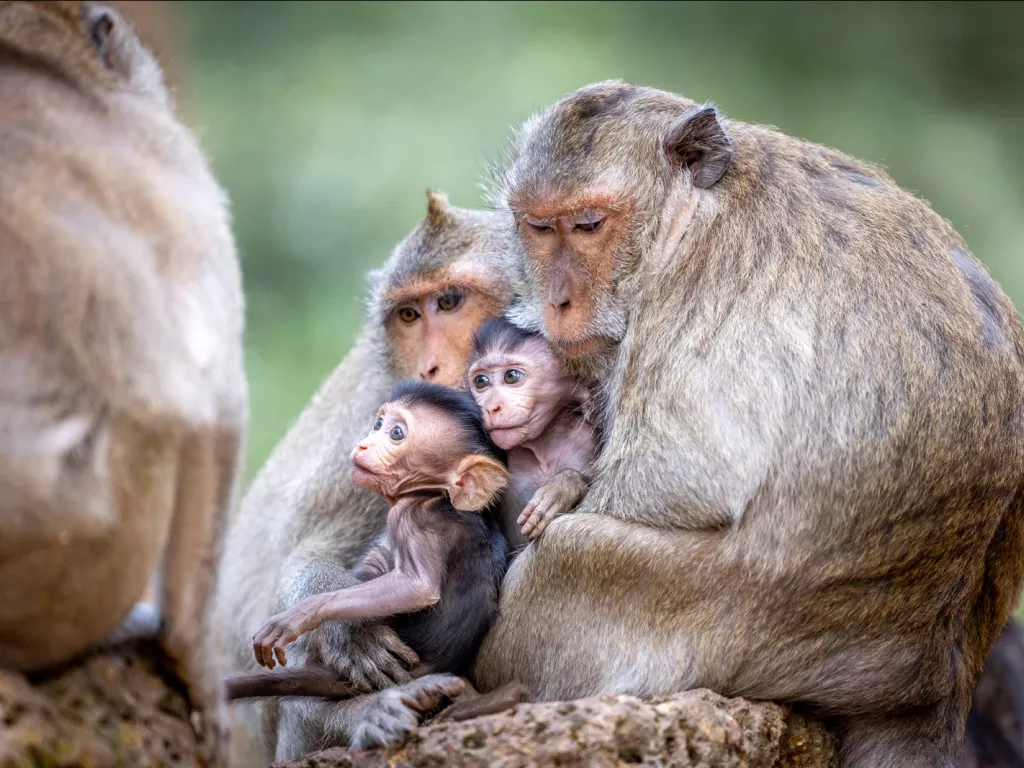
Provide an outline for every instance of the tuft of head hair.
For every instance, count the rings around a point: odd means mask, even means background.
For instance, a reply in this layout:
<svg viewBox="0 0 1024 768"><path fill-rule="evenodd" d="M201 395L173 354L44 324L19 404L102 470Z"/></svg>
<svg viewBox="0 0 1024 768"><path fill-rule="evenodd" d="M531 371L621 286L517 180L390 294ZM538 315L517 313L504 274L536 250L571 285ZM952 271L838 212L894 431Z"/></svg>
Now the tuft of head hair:
<svg viewBox="0 0 1024 768"><path fill-rule="evenodd" d="M507 465L507 458L505 452L493 443L485 427L481 410L472 395L467 391L457 390L428 382L416 380L405 380L399 382L393 389L389 398L389 402L400 402L408 406L425 405L436 409L450 416L456 424L468 453L481 454Z"/></svg>
<svg viewBox="0 0 1024 768"><path fill-rule="evenodd" d="M471 364L485 355L494 352L511 353L519 350L528 341L536 339L546 343L542 334L524 329L517 326L504 317L491 318L482 324L474 336L472 350L469 362Z"/></svg>

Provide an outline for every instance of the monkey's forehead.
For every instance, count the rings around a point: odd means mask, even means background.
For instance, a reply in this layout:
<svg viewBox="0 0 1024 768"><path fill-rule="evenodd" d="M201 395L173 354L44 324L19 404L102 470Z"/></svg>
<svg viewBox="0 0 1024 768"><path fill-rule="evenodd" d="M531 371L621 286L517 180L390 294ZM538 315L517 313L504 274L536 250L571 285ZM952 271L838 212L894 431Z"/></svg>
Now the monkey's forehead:
<svg viewBox="0 0 1024 768"><path fill-rule="evenodd" d="M441 254L435 257L425 253L422 260L411 259L406 262L393 265L391 270L383 275L377 284L371 302L371 309L382 323L403 302L417 299L449 289L476 290L500 303L508 303L511 299L511 284L506 280L508 254L500 253L488 245L480 244L484 247L465 249L459 253Z"/></svg>
<svg viewBox="0 0 1024 768"><path fill-rule="evenodd" d="M612 81L587 87L568 95L525 123L517 138L513 162L505 176L505 188L538 197L561 198L578 191L580 186L595 182L617 164L635 166L647 162L654 168L658 161L658 150L666 128L676 119L694 106L695 102L660 90Z"/></svg>

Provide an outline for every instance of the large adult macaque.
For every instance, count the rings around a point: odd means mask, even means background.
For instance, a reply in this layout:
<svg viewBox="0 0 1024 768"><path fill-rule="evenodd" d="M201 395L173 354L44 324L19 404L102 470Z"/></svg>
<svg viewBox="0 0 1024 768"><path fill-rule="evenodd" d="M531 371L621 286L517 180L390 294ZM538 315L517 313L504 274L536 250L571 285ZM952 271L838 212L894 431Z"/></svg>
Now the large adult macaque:
<svg viewBox="0 0 1024 768"><path fill-rule="evenodd" d="M611 81L574 92L525 124L495 197L513 213L527 263L526 298L513 317L524 327L540 329L580 369L600 372L605 444L593 470L593 484L575 513L559 519L513 563L503 588L499 618L478 659L478 683L484 688L516 679L549 700L609 691L646 694L706 686L728 695L807 703L836 722L843 767L954 766L973 689L986 657L1017 599L1024 566L1024 334L1015 308L947 222L875 168L837 152L761 127L722 119L715 109L660 91Z"/></svg>
<svg viewBox="0 0 1024 768"><path fill-rule="evenodd" d="M258 474L227 534L215 606L214 644L222 676L256 669L251 642L267 617L295 605L310 595L341 589L357 583L351 570L374 536L384 529L388 506L376 493L351 483L350 455L397 378L416 378L461 388L474 333L486 319L500 314L512 298L507 280L515 263L506 242L507 222L498 214L454 208L440 194L430 194L426 217L396 249L388 263L374 275L369 319L351 351L330 376ZM389 689L348 702L294 700L236 703L230 708L232 765L266 765L273 758L295 757L327 744L346 744L355 728L375 730L376 741L393 741L418 724L419 714L402 701L443 696L441 688L423 690L424 682L409 682L408 652L387 624L329 622L302 637L289 648L289 663L300 667L308 658L324 663L366 690Z"/></svg>
<svg viewBox="0 0 1024 768"><path fill-rule="evenodd" d="M242 355L243 307L240 274L225 200L191 134L175 117L157 65L126 24L111 10L76 2L0 2L0 477L0 665L29 672L59 664L110 636L132 610L161 564L160 597L164 644L200 708L214 708L219 680L207 674L201 640L217 540L234 492L248 410Z"/></svg>

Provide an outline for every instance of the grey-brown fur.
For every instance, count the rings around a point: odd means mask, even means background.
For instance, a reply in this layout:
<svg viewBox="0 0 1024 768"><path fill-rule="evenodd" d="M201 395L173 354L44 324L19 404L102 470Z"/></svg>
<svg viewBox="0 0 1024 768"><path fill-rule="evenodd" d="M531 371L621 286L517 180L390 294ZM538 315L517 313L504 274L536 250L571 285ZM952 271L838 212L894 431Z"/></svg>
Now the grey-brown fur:
<svg viewBox="0 0 1024 768"><path fill-rule="evenodd" d="M507 288L495 279L507 269L508 250L500 246L506 230L500 215L451 207L439 194L430 195L428 215L396 249L385 266L374 273L366 323L352 350L331 374L256 477L229 532L221 565L214 632L221 675L255 670L251 639L267 618L311 594L335 590L355 582L348 572L374 536L383 530L388 506L378 495L351 484L349 456L394 384L387 336L382 325L393 306L391 295L465 275L489 274L496 300L507 301ZM393 738L416 723L416 716L399 702L402 692L391 689L350 702L294 701L236 704L231 707L233 765L267 764L274 758L294 757L327 744L346 744L358 729L362 738ZM383 623L367 623L356 628L333 621L298 640L289 650L289 665L301 665L308 654L344 673L376 672L376 662L387 662L390 656L380 645L398 639ZM375 677L373 687L382 687L390 681Z"/></svg>
<svg viewBox="0 0 1024 768"><path fill-rule="evenodd" d="M719 120L731 143L732 160L718 184L695 190L691 173L666 151L668 135L698 105L669 93L608 82L573 93L524 126L494 198L517 215L531 197L571 196L595 182L611 187L634 216L615 256L614 287L596 315L596 327L618 343L584 365L603 368L605 445L589 493L575 514L559 520L514 562L504 584L500 616L479 657L477 679L485 688L516 679L550 700L605 691L647 695L705 686L729 695L808 702L837 721L845 767L952 766L959 751L971 693L990 648L1016 602L1024 569L1024 336L1015 308L948 223L877 169L840 153L756 125ZM538 327L544 275L530 264L531 293L516 317L523 325ZM661 241L674 209L693 212L689 226L675 244Z"/></svg>
<svg viewBox="0 0 1024 768"><path fill-rule="evenodd" d="M137 606L158 568L162 642L201 713L216 711L217 682L206 669L202 637L214 559L222 524L233 502L248 415L247 390L242 359L243 295L226 199L188 129L175 117L157 64L117 14L80 2L1 2L0 7L0 483L0 664L25 671L60 664L108 636L125 618L155 618ZM139 626L120 629L114 637L134 636Z"/></svg>

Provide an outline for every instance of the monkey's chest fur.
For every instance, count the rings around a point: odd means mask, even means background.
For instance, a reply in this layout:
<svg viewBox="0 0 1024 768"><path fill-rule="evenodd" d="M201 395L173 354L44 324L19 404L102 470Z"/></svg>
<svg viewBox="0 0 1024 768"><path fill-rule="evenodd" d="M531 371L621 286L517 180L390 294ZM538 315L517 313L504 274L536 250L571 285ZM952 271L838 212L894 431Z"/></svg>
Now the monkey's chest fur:
<svg viewBox="0 0 1024 768"><path fill-rule="evenodd" d="M405 644L418 654L421 663L434 670L466 675L497 612L498 592L508 562L508 544L499 529L493 510L470 512L458 511L446 500L417 509L413 519L408 521L426 535L437 535L446 545L445 576L441 585L440 598L436 604L424 610L392 617L389 622Z"/></svg>

